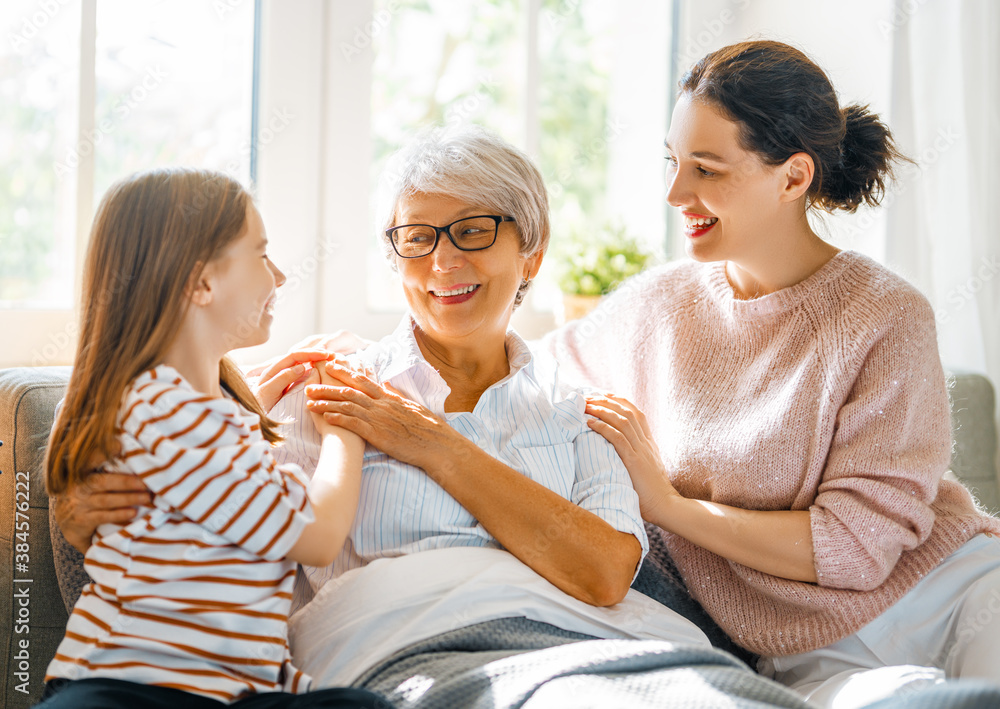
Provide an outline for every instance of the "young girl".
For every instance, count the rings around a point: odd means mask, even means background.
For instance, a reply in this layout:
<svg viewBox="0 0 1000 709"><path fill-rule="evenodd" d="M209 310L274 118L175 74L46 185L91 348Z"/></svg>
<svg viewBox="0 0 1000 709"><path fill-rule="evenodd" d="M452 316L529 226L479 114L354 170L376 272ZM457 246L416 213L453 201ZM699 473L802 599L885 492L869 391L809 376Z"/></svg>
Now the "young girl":
<svg viewBox="0 0 1000 709"><path fill-rule="evenodd" d="M310 484L297 466L277 467L270 451L278 430L225 352L268 340L275 290L285 279L267 256L265 229L247 191L224 174L190 170L159 170L127 178L111 188L98 209L87 253L79 345L67 394L54 427L46 462L48 491L52 496L83 480L90 460L107 460L106 468L139 476L153 497L128 524L100 526L86 555L86 569L94 581L84 589L47 673L43 707L207 707L370 707L380 700L363 691L331 689L296 697L311 681L291 665L286 632L296 561L313 565L330 564L348 534L358 504L361 439L313 418L324 439L323 458ZM285 381L303 371L286 359Z"/></svg>
<svg viewBox="0 0 1000 709"><path fill-rule="evenodd" d="M1000 521L981 512L961 484L943 479L951 456L950 409L931 307L916 288L861 254L839 251L811 230L807 210L849 211L878 204L898 156L888 128L863 106L841 107L826 74L800 51L778 42L756 41L725 47L701 59L683 79L666 143L668 202L684 214L687 253L693 260L666 266L624 287L590 318L556 333L547 344L577 377L616 394L591 401L592 426L614 443L632 475L645 519L664 529L663 539L693 594L737 643L763 656L760 668L819 703L832 702L841 690L878 675L878 691L888 689L886 665L937 667L944 676L1000 681Z"/></svg>

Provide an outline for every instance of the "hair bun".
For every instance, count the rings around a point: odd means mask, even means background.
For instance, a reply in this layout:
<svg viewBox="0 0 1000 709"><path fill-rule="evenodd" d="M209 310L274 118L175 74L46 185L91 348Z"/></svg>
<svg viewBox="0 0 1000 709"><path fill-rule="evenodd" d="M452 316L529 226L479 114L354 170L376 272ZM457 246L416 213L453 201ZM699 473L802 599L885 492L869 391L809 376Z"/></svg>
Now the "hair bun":
<svg viewBox="0 0 1000 709"><path fill-rule="evenodd" d="M844 133L840 146L840 155L836 168L828 171L824 176L821 193L815 198L816 206L828 210L841 209L853 213L862 203L873 207L879 204L884 195L887 181L892 177L893 161L902 158L894 146L890 130L865 106L854 104L845 107L840 111L844 121Z"/></svg>
<svg viewBox="0 0 1000 709"><path fill-rule="evenodd" d="M754 40L727 46L708 54L693 66L680 82L680 89L691 97L706 101L720 110L722 115L738 124L741 146L756 153L766 165L780 165L797 152L805 152L814 160L815 172L806 194L808 206L826 211L843 210L854 212L862 203L874 206L882 200L895 161L907 159L895 149L890 131L866 106L852 105L842 109L829 77L804 53L790 45L769 40Z"/></svg>

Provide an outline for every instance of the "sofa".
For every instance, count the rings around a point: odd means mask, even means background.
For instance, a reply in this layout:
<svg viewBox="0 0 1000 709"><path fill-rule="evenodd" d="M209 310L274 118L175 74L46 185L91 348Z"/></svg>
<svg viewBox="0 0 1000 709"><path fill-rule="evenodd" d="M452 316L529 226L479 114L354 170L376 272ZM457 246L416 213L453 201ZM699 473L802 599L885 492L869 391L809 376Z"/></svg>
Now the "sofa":
<svg viewBox="0 0 1000 709"><path fill-rule="evenodd" d="M5 561L0 567L0 627L4 640L0 653L3 692L0 709L28 708L42 696L44 672L63 634L74 592L70 588L82 573L77 560L69 557L58 529L51 525L43 472L43 458L55 408L69 380L70 367L27 367L0 370L0 541ZM997 466L997 431L994 423L995 395L989 379L974 373L957 372L950 375L955 441L951 474L970 488L986 510L1000 511L1000 484Z"/></svg>

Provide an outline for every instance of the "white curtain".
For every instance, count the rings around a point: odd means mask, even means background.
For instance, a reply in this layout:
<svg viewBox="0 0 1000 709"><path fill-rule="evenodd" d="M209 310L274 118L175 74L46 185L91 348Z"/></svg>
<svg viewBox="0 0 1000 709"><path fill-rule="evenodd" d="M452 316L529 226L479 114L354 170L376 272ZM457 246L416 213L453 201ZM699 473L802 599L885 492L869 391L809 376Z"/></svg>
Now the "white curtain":
<svg viewBox="0 0 1000 709"><path fill-rule="evenodd" d="M893 50L892 125L901 147L918 161L918 167L906 170L895 199L889 207L885 249L887 262L901 270L929 297L936 311L941 355L947 367L986 373L1000 387L1000 225L996 213L1000 198L1000 7L994 0L895 0L892 22Z"/></svg>

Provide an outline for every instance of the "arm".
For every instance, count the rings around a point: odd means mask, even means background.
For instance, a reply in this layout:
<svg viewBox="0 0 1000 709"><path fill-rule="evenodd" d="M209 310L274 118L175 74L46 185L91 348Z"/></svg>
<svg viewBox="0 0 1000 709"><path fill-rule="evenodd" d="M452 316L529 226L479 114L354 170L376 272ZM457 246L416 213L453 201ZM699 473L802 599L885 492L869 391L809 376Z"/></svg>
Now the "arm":
<svg viewBox="0 0 1000 709"><path fill-rule="evenodd" d="M627 592L641 557L642 547L634 535L616 530L595 514L582 508L498 461L456 433L457 438L421 463L416 463L461 504L509 551L564 592L593 605L602 606L612 605L622 600Z"/></svg>
<svg viewBox="0 0 1000 709"><path fill-rule="evenodd" d="M251 435L251 427L235 402L206 396L162 379L144 383L140 382L126 398L121 437L120 459L154 494L154 505L180 514L227 541L269 561L283 558L313 517L306 491L306 478L295 465L280 470L272 457L270 443Z"/></svg>
<svg viewBox="0 0 1000 709"><path fill-rule="evenodd" d="M360 472L364 446L363 440L314 416L323 438L322 454L308 491L316 519L305 527L300 537L287 554L288 558L307 565L324 566L330 564L342 547L354 518L360 487ZM137 476L130 473L96 472L89 476L84 484L72 487L54 500L56 519L66 539L79 551L85 554L98 527L103 524L125 525L134 519L138 507L152 505L153 495Z"/></svg>
<svg viewBox="0 0 1000 709"><path fill-rule="evenodd" d="M817 572L822 586L867 590L878 587L891 573L901 554L922 544L930 535L936 515L931 507L951 457L952 440L950 404L939 356L933 311L923 297L915 294L899 307L899 315L880 328L876 339L867 349L848 397L837 413L836 426L817 495L810 508Z"/></svg>
<svg viewBox="0 0 1000 709"><path fill-rule="evenodd" d="M354 432L390 456L419 467L469 511L500 544L556 586L576 598L595 605L612 605L625 596L642 553L636 535L620 532L592 512L582 508L489 456L427 409L341 367L328 364L328 368L343 386L308 388L310 410L325 413L326 420Z"/></svg>
<svg viewBox="0 0 1000 709"><path fill-rule="evenodd" d="M69 488L62 494L50 500L54 507L54 512L57 523L67 541L80 552L85 554L98 527L103 524L127 524L135 517L138 507L151 505L153 497L149 490L136 475L95 471L87 476L83 483Z"/></svg>
<svg viewBox="0 0 1000 709"><path fill-rule="evenodd" d="M351 529L358 504L365 441L355 434L326 422L320 413L311 413L313 422L324 440L316 470L311 480L308 492L316 520L307 525L298 540L287 554L289 559L311 566L326 566L333 563L343 546ZM308 381L312 383L320 383L320 373L312 372Z"/></svg>
<svg viewBox="0 0 1000 709"><path fill-rule="evenodd" d="M645 518L730 560L773 575L794 580L814 581L825 587L864 590L876 589L888 577L902 553L920 545L930 534L936 516L930 506L949 460L951 444L950 410L937 348L933 314L924 299L916 295L893 305L893 315L865 341L846 338L862 352L843 351L844 366L857 373L848 396L839 409L816 495L808 510L762 511L741 509L680 497L671 485L644 419L631 404L617 397L594 398L588 411L599 418L591 425L613 442L625 461L639 494Z"/></svg>
<svg viewBox="0 0 1000 709"><path fill-rule="evenodd" d="M644 416L632 403L620 397L590 397L586 412L596 417L588 424L613 444L628 469L639 496L643 517L667 531L678 535L724 558L772 575L799 581L816 582L811 533L810 513L806 511L755 511L681 496L672 486Z"/></svg>

